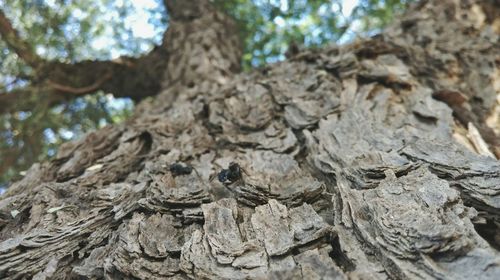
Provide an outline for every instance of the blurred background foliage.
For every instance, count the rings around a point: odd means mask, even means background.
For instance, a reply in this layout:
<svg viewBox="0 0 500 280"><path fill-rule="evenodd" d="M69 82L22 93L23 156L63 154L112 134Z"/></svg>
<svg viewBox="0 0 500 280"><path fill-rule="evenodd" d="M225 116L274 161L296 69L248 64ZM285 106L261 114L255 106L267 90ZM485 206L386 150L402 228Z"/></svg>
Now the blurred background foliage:
<svg viewBox="0 0 500 280"><path fill-rule="evenodd" d="M84 59L113 59L122 55L139 56L161 43L162 35L168 25L168 17L161 0L126 1L122 0L0 0L0 6L13 25L43 58L68 62L74 62ZM245 48L242 62L246 71L264 64L282 60L288 47L292 43L305 47L318 47L327 43L346 43L357 37L374 34L392 20L395 14L403 11L411 0L335 0L331 1L311 0L214 0L214 4L237 20ZM30 111L22 111L0 115L0 188L8 186L11 181L16 180L35 162L44 160L54 155L58 146L63 142L74 139L89 131L109 124L124 121L131 113L135 104L128 98L115 98L109 93L97 92L51 108L40 98L38 105ZM28 84L33 78L32 70L0 40L0 94Z"/></svg>

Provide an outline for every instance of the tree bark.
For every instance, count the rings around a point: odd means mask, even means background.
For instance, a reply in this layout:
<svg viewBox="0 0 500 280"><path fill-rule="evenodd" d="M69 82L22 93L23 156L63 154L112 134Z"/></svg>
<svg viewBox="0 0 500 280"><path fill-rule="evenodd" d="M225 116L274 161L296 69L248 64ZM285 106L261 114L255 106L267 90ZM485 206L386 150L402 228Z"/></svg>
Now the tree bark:
<svg viewBox="0 0 500 280"><path fill-rule="evenodd" d="M62 145L54 161L34 165L22 180L12 185L0 201L0 278L5 279L32 278L39 279L165 279L209 278L214 279L348 279L498 279L500 272L500 161L477 153L474 143L460 136L464 120L478 128L479 135L495 131L482 125L497 105L495 98L499 91L499 8L486 1L451 1L422 1L380 35L345 46L303 51L284 61L250 73L237 74L240 48L229 19L204 2L201 8L193 0L181 3L183 13L174 13L165 41L173 57L167 61L162 94L139 105L134 116L124 124L106 127L76 141ZM486 142L493 153L497 147L494 139ZM171 10L182 2L166 1Z"/></svg>

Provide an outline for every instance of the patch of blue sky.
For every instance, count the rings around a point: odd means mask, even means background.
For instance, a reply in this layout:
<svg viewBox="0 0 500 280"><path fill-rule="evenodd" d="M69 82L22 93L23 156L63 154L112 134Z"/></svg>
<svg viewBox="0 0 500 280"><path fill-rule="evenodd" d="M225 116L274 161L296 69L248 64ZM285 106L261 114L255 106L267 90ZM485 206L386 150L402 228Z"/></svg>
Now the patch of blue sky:
<svg viewBox="0 0 500 280"><path fill-rule="evenodd" d="M4 139L6 145L7 144L9 146L13 146L14 144L14 133L10 130L2 130L4 131L0 131L0 134L3 139Z"/></svg>
<svg viewBox="0 0 500 280"><path fill-rule="evenodd" d="M160 26L159 22L161 21L158 16L164 9L160 1L154 0L142 0L140 1L132 1L131 4L134 11L126 16L123 20L124 27L132 32L129 34L122 34L120 39L125 39L125 41L134 39L139 41L138 47L140 52L148 52L153 46L152 42L160 43L164 26ZM111 48L109 47L118 44L113 37L113 31L112 26L107 26L102 36L94 39L91 43L91 47L96 50L105 50L109 51L111 58L114 59L124 55L130 55L126 50L118 48ZM117 9L115 10L110 10L106 15L105 20L111 20L120 16ZM115 1L114 6L118 8L125 6L125 1Z"/></svg>
<svg viewBox="0 0 500 280"><path fill-rule="evenodd" d="M106 98L106 108L111 111L121 111L125 109L131 109L133 106L133 101L127 98L116 98L112 95L107 93Z"/></svg>
<svg viewBox="0 0 500 280"><path fill-rule="evenodd" d="M56 136L54 132L51 128L45 128L43 132L45 139L48 143L55 143L57 140Z"/></svg>
<svg viewBox="0 0 500 280"><path fill-rule="evenodd" d="M72 140L75 135L76 134L72 131L64 128L60 128L58 132L61 137L65 140Z"/></svg>
<svg viewBox="0 0 500 280"><path fill-rule="evenodd" d="M17 116L19 120L23 121L24 120L28 119L32 114L31 112L27 111L21 111L17 112L18 116Z"/></svg>

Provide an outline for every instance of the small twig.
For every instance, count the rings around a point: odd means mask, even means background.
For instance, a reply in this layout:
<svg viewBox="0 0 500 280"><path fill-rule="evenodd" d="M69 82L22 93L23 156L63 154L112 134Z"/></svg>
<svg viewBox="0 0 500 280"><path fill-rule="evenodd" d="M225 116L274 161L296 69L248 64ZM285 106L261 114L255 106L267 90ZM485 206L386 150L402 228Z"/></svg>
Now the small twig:
<svg viewBox="0 0 500 280"><path fill-rule="evenodd" d="M53 88L57 90L74 94L83 94L97 90L105 81L109 80L112 76L112 75L109 71L108 73L98 80L91 85L83 87L76 88L69 86L59 84L50 80L46 82Z"/></svg>
<svg viewBox="0 0 500 280"><path fill-rule="evenodd" d="M468 131L467 136L472 143L477 152L482 155L489 156L489 157L496 158L493 154L489 149L487 144L482 137L479 132L477 128L470 122L468 124Z"/></svg>

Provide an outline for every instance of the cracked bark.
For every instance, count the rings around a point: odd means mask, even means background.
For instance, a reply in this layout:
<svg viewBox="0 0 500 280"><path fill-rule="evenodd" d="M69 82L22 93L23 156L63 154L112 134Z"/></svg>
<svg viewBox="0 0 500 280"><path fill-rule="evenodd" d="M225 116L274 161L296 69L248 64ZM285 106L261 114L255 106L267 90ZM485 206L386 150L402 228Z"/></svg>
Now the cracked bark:
<svg viewBox="0 0 500 280"><path fill-rule="evenodd" d="M473 152L457 141L455 135L462 124L455 121L449 95L460 94L460 106L474 115L472 122L483 121L494 108L498 91L498 33L498 8L489 6L485 17L480 16L486 1L440 1L416 6L381 35L346 46L299 52L288 60L251 73L235 74L239 52L236 37L221 33L229 23L224 16L209 8L198 18L183 14L173 21L171 39L180 38L171 48L180 57L167 63L167 78L177 83L165 85L159 97L142 102L129 122L93 132L80 140L63 145L54 161L34 165L23 179L12 186L0 201L0 274L3 279L30 278L184 279L188 278L355 279L499 279L500 265L498 226L500 222L500 161ZM226 187L212 178L231 162L236 162L243 168L242 179ZM172 174L169 166L178 162L194 167L190 174Z"/></svg>

